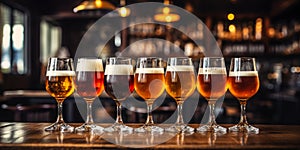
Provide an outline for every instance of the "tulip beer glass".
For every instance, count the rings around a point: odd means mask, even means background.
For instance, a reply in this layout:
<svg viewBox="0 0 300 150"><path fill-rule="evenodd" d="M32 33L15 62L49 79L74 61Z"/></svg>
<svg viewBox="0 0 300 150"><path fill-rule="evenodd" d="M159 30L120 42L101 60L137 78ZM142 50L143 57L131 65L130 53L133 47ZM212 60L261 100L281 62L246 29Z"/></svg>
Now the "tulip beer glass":
<svg viewBox="0 0 300 150"><path fill-rule="evenodd" d="M136 93L146 101L147 107L147 114L148 114L146 122L143 126L135 129L136 132L161 132L164 130L160 127L156 126L154 126L154 122L152 118L152 105L157 98L164 92L164 79L165 81L164 74L163 61L161 58L149 57L144 57L142 58L138 58L136 66L136 69L134 79L134 86Z"/></svg>
<svg viewBox="0 0 300 150"><path fill-rule="evenodd" d="M256 69L255 59L253 58L243 57L241 58L232 58L231 61L229 76L228 82L228 86L229 90L232 94L234 96L239 100L241 107L241 115L240 122L236 125L232 127L229 128L229 131L242 131L258 133L259 129L248 124L247 120L246 119L246 106L247 100L257 93L260 84L257 70Z"/></svg>
<svg viewBox="0 0 300 150"><path fill-rule="evenodd" d="M215 104L218 99L224 95L227 89L226 83L227 81L227 76L224 58L222 57L205 57L200 59L199 69L198 74L197 81L197 85L199 93L208 101L208 105L210 112L208 123L197 128L197 131L202 132L210 131L215 132L219 132L226 133L226 128L223 127L217 124L215 120L215 114L214 110Z"/></svg>
<svg viewBox="0 0 300 150"><path fill-rule="evenodd" d="M105 75L104 74L105 81L104 79L105 90L108 95L116 102L117 106L117 117L115 123L111 126L104 129L104 131L112 132L115 131L123 131L130 132L134 129L130 127L125 125L124 124L122 118L122 102L125 101L128 96L130 96L134 89L134 81L133 68L131 60L131 58L119 57L111 57L106 60Z"/></svg>
<svg viewBox="0 0 300 150"><path fill-rule="evenodd" d="M103 82L104 78L104 74L102 62L102 59L92 58L79 58L77 62L76 69L76 89L78 94L86 101L87 105L87 116L85 122L85 123L80 126L75 128L76 133L77 132L94 131L92 132L98 131L98 132L103 130L103 127L101 127L95 124L94 123L92 115L92 104L95 98L99 96L102 92L104 88L104 84Z"/></svg>
<svg viewBox="0 0 300 150"><path fill-rule="evenodd" d="M53 97L55 98L58 104L58 114L57 121L51 125L44 128L45 131L54 131L69 132L73 132L74 127L71 126L65 123L63 119L62 110L62 105L65 99L73 93L75 87L73 79L75 75L75 73L73 67L73 62L72 58L49 58L46 75L46 84L45 82L47 92Z"/></svg>
<svg viewBox="0 0 300 150"><path fill-rule="evenodd" d="M182 114L182 107L183 103L187 98L193 94L196 86L195 80L196 80L194 69L191 58L179 57L168 58L168 63L166 71L165 80L165 87L168 94L176 101L177 105L178 116L177 119L176 123L170 127L169 127L164 130L171 132L193 132L194 128L191 127L184 123L183 117Z"/></svg>

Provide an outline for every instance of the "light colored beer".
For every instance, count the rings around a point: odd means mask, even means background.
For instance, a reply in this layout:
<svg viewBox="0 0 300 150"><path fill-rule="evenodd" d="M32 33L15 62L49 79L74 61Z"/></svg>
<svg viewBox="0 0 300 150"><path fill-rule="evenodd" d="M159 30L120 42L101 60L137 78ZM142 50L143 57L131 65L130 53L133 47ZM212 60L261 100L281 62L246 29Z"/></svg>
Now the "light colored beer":
<svg viewBox="0 0 300 150"><path fill-rule="evenodd" d="M255 95L259 88L259 80L257 71L242 71L238 72L230 72L229 75L228 83L228 87L233 96L237 97L240 101L245 101L254 95Z"/></svg>
<svg viewBox="0 0 300 150"><path fill-rule="evenodd" d="M133 69L132 65L125 65L121 64L119 65L107 65L105 69L105 73L104 78L105 78L104 82L105 88L106 93L115 100L124 100L133 92L134 88L134 80Z"/></svg>
<svg viewBox="0 0 300 150"><path fill-rule="evenodd" d="M74 89L74 85L73 78L75 74L73 71L47 71L46 76L47 76L46 81L46 89L49 94L53 97L55 97L58 102L61 101L62 101L73 93Z"/></svg>
<svg viewBox="0 0 300 150"><path fill-rule="evenodd" d="M227 89L226 82L227 84L227 78L226 69L224 68L199 68L197 80L197 88L199 93L207 100L213 100L215 101L225 94L225 93Z"/></svg>
<svg viewBox="0 0 300 150"><path fill-rule="evenodd" d="M134 86L135 90L139 96L140 96L145 100L153 100L157 98L163 93L164 89L164 72L163 68L137 68L136 71L134 78Z"/></svg>
<svg viewBox="0 0 300 150"><path fill-rule="evenodd" d="M196 87L194 70L193 66L167 66L167 69L165 79L165 87L168 94L177 101L183 101L187 99L190 95L192 95Z"/></svg>

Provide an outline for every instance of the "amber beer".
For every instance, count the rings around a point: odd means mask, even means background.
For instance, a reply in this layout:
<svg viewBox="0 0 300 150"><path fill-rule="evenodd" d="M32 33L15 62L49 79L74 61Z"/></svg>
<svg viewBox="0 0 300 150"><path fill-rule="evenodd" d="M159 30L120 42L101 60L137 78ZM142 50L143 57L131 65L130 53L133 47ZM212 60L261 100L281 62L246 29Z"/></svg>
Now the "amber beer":
<svg viewBox="0 0 300 150"><path fill-rule="evenodd" d="M259 88L259 80L257 71L242 71L238 72L230 72L229 75L228 83L228 87L233 96L237 97L240 101L245 101L254 95L255 95Z"/></svg>
<svg viewBox="0 0 300 150"><path fill-rule="evenodd" d="M96 97L100 95L104 89L104 74L103 70L102 61L101 59L79 59L77 64L76 73L76 85L77 93L86 100L92 100Z"/></svg>
<svg viewBox="0 0 300 150"><path fill-rule="evenodd" d="M47 92L59 102L62 101L73 93L74 89L74 84L73 79L75 75L76 74L72 71L47 71L46 78L46 88Z"/></svg>
<svg viewBox="0 0 300 150"><path fill-rule="evenodd" d="M134 78L134 84L135 90L139 96L140 96L145 100L153 100L157 98L163 93L164 89L164 69L162 68L137 68L136 71Z"/></svg>
<svg viewBox="0 0 300 150"><path fill-rule="evenodd" d="M170 96L174 98L177 101L183 101L191 95L192 95L196 86L195 84L195 80L194 67L192 66L168 66L166 71L165 82L165 86L166 90Z"/></svg>
<svg viewBox="0 0 300 150"><path fill-rule="evenodd" d="M227 89L226 84L227 80L227 76L226 69L224 68L210 68L202 69L204 68L199 68L198 74L197 83L198 90L205 99L210 100L215 100L215 101L225 94L225 93Z"/></svg>
<svg viewBox="0 0 300 150"><path fill-rule="evenodd" d="M134 88L134 80L133 69L132 65L123 65L119 64L121 65L106 65L104 78L105 78L104 82L105 88L106 93L115 100L121 101L119 100L124 100L133 92Z"/></svg>

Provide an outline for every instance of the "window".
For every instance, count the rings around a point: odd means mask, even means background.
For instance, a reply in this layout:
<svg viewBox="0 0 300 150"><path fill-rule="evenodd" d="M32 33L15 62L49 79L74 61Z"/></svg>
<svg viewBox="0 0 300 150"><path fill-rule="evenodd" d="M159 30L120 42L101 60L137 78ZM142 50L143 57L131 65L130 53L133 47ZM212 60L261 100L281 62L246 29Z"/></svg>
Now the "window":
<svg viewBox="0 0 300 150"><path fill-rule="evenodd" d="M25 55L26 57L26 46L25 42L26 28L27 27L26 23L26 19L27 17L24 11L15 8L2 3L0 3L0 37L3 36L0 39L1 57L1 71L2 73L6 73L23 74L27 73L27 65Z"/></svg>
<svg viewBox="0 0 300 150"><path fill-rule="evenodd" d="M40 33L40 44L40 61L45 65L46 65L49 57L54 56L57 51L61 46L61 28L58 26L53 25L50 23L44 20L43 20L40 25L41 32Z"/></svg>

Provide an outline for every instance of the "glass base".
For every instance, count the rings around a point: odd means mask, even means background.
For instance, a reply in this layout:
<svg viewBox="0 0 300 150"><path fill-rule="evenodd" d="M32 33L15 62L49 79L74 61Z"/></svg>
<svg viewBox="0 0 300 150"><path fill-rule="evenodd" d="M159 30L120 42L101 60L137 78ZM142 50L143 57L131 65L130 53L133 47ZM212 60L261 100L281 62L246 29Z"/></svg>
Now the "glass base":
<svg viewBox="0 0 300 150"><path fill-rule="evenodd" d="M156 126L148 125L144 125L144 126L134 129L135 132L141 132L139 133L150 132L158 132L159 133L164 131L164 129L160 127Z"/></svg>
<svg viewBox="0 0 300 150"><path fill-rule="evenodd" d="M189 133L194 132L194 128L191 127L185 124L179 125L181 124L177 124L173 125L171 127L165 128L165 131L170 132L188 132Z"/></svg>
<svg viewBox="0 0 300 150"><path fill-rule="evenodd" d="M105 130L103 131L110 132L130 132L130 134L133 130L133 128L125 125L123 124L118 123L114 123L113 125L103 129Z"/></svg>
<svg viewBox="0 0 300 150"><path fill-rule="evenodd" d="M69 125L65 123L55 123L51 124L51 125L44 128L45 131L52 132L56 131L65 132L72 132L74 131L74 127Z"/></svg>
<svg viewBox="0 0 300 150"><path fill-rule="evenodd" d="M84 124L80 126L75 128L75 132L90 132L88 131L95 133L102 132L104 128L95 124L91 124L85 123Z"/></svg>
<svg viewBox="0 0 300 150"><path fill-rule="evenodd" d="M244 132L255 133L259 133L259 128L257 128L246 123L247 124L242 124L240 123L231 127L229 127L229 131L234 132Z"/></svg>
<svg viewBox="0 0 300 150"><path fill-rule="evenodd" d="M215 132L226 133L227 131L227 129L226 128L216 124L211 125L209 124L207 125L202 125L196 129L198 132Z"/></svg>

